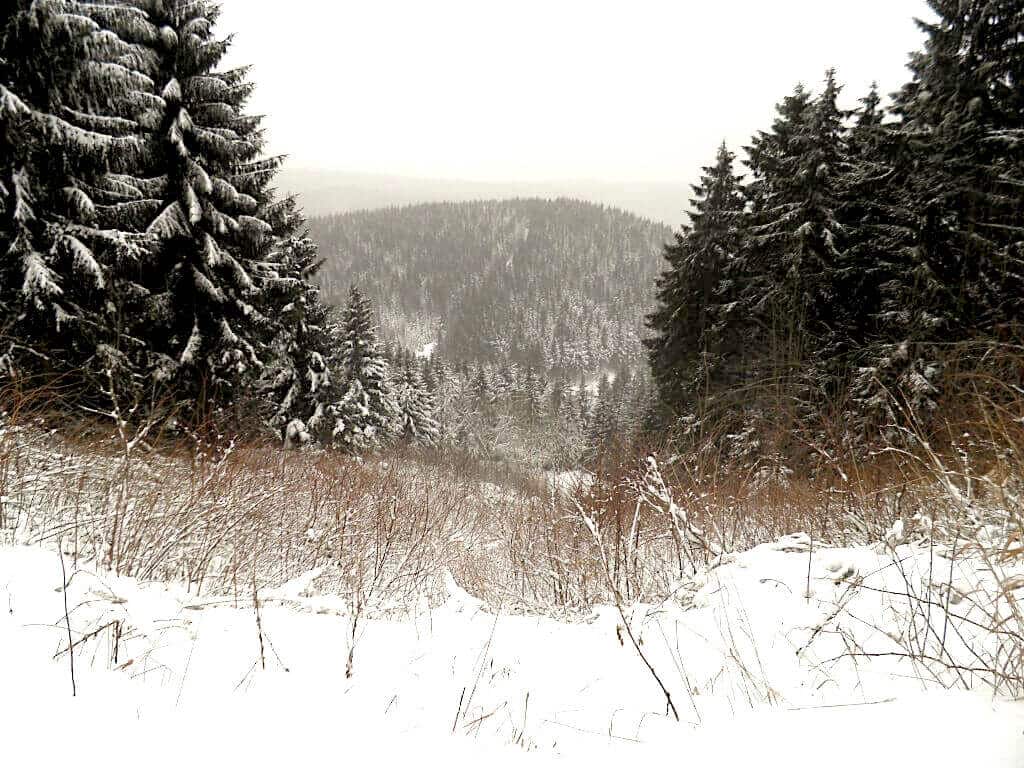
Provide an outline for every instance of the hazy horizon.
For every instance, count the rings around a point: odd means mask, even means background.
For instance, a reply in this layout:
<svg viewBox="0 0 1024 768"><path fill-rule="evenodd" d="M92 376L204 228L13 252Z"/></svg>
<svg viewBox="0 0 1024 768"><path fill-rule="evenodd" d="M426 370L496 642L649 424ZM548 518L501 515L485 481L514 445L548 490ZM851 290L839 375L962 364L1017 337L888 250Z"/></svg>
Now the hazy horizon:
<svg viewBox="0 0 1024 768"><path fill-rule="evenodd" d="M832 65L846 88L841 101L851 108L876 79L883 93L894 91L908 78L906 59L923 41L912 17L929 13L923 0L868 0L856 4L800 0L764 5L738 0L693 4L641 0L632 3L524 0L515 4L441 0L428 4L396 0L373 2L293 0L288 15L267 0L224 0L219 32L235 36L228 65L252 65L255 84L250 110L265 115L269 152L287 155L290 171L336 172L432 181L515 184L581 183L688 184L724 138L737 152L756 130L770 126L774 105L800 81L814 90Z"/></svg>
<svg viewBox="0 0 1024 768"><path fill-rule="evenodd" d="M278 176L277 186L285 192L297 194L304 212L310 216L438 202L460 202L518 198L572 198L618 208L675 228L685 220L685 210L691 191L686 184L665 182L621 182L580 179L510 182L425 178L394 175L293 168L287 165Z"/></svg>

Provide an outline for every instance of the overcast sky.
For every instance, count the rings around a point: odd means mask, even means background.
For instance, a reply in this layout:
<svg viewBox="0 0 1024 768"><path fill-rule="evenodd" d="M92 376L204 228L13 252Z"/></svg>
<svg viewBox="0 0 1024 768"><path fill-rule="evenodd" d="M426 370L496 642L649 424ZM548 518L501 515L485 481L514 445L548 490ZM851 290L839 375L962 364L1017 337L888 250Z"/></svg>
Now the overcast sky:
<svg viewBox="0 0 1024 768"><path fill-rule="evenodd" d="M708 163L723 137L736 147L771 122L774 104L801 79L816 89L827 66L835 66L847 87L842 96L851 106L876 78L888 93L905 81L907 54L923 40L911 17L927 13L923 0L337 0L224 0L219 32L236 34L229 65L251 64L257 86L250 109L266 116L272 152L289 154L291 167L496 181L568 179L688 182L697 166Z"/></svg>

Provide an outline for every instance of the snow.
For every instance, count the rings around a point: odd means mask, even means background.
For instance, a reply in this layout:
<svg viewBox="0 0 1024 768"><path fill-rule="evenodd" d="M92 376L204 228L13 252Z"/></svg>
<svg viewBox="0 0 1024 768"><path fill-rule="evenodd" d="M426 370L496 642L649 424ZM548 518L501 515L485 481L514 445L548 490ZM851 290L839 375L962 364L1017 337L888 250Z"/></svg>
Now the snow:
<svg viewBox="0 0 1024 768"><path fill-rule="evenodd" d="M666 717L662 695L628 641L622 642L620 612L606 605L577 620L507 614L488 607L448 572L442 574L448 598L431 605L425 597L410 614L360 620L351 679L344 675L354 617L346 599L326 592L320 570L259 594L259 625L250 594L195 595L174 584L140 583L65 558L78 696L71 697L61 560L54 550L12 546L0 547L0 754L5 765L72 762L77 766L109 765L112 758L142 759L147 765L229 764L280 765L313 759L341 764L364 757L382 765L443 761L447 765L561 765L666 764L828 766L898 765L1016 767L1024 764L1024 707L980 691L956 693L929 683L913 666L895 659L827 660L842 648L839 623L866 648L886 641L885 632L851 621L854 616L891 633L893 603L870 591L850 592L854 573L897 587L890 554L880 547L829 549L798 536L725 557L678 588L679 600L657 606L631 606L625 614L673 695L682 722ZM925 568L921 551L903 547L898 558ZM848 619L827 622L841 604Z"/></svg>
<svg viewBox="0 0 1024 768"><path fill-rule="evenodd" d="M437 346L437 342L431 342L423 345L415 354L416 357L420 359L431 359Z"/></svg>
<svg viewBox="0 0 1024 768"><path fill-rule="evenodd" d="M563 494L567 497L577 492L584 492L590 489L596 479L593 474L584 470L577 470L550 471L543 473L545 487L549 493Z"/></svg>

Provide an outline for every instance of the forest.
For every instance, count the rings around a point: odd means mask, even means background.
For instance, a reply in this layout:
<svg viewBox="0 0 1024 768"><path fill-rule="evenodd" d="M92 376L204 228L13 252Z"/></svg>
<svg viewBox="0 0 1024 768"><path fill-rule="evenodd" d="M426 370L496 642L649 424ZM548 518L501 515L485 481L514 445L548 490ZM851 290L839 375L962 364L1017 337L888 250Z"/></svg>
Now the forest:
<svg viewBox="0 0 1024 768"><path fill-rule="evenodd" d="M286 85L306 131L314 105L337 107L337 137L347 121L374 121L383 105L474 103L468 68L504 97L554 93L566 121L585 106L580 94L639 88L622 24L660 31L678 4L580 2L560 36L551 3L414 3L380 21L377 4L230 0L5 0L0 7L0 609L0 764L102 766L129 758L155 765L416 764L433 755L453 766L533 764L861 766L875 764L1020 768L1024 739L1024 0L926 0L903 86L853 92L831 67L779 92L771 121L737 127L749 141L712 143L671 228L615 206L562 196L437 202L305 216L302 197L281 192L283 166L260 95L289 56L313 60L312 40L329 31L332 57L367 39L380 54L359 68L315 67ZM686 97L695 77L719 78L720 101L698 105L678 136L728 103L766 59L845 32L808 19L795 46L792 29L755 30L750 2L686 3L686 14L726 11L730 26L677 27L679 69L666 98ZM506 83L480 64L513 16L538 32L515 42L541 68L517 67ZM375 128L389 153L429 121L465 128L441 108ZM268 55L256 69L239 62L229 7L266 23L249 48ZM630 155L655 134L658 105L639 98ZM622 82L591 76L614 50ZM712 38L718 63L693 54L699 38ZM429 43L429 57L410 55L394 41ZM385 73L393 88L355 89ZM453 11L471 32L450 37Z"/></svg>
<svg viewBox="0 0 1024 768"><path fill-rule="evenodd" d="M670 443L680 450L715 450L749 463L771 456L792 464L936 435L932 416L962 410L964 394L990 382L983 396L1001 404L1018 393L1024 254L1019 21L1014 14L936 3L937 22L922 23L926 44L910 61L911 80L889 99L877 91L848 95L834 69L813 89L800 83L778 103L775 120L742 147L721 146L679 211L689 222L676 233L621 210L568 199L438 203L347 213L304 221L297 201L274 191L281 158L265 155L262 121L245 110L252 87L245 69L219 70L228 41L213 32L218 10L213 3L16 3L5 10L0 86L1 339L0 371L23 387L50 386L71 407L198 423L211 420L296 445L312 442L358 452L402 441L454 445L493 458L482 433L521 428L538 440L564 442L565 433L592 435L557 461L573 466L611 439L624 447Z"/></svg>
<svg viewBox="0 0 1024 768"><path fill-rule="evenodd" d="M450 360L507 361L544 370L575 374L642 363L643 315L653 307L653 284L659 265L658 253L671 236L667 229L621 211L578 201L528 199L450 204L432 204L345 214L310 221L310 233L326 263L316 276L326 302L339 303L351 283L360 286L379 308L382 335L414 351L432 343L436 353Z"/></svg>

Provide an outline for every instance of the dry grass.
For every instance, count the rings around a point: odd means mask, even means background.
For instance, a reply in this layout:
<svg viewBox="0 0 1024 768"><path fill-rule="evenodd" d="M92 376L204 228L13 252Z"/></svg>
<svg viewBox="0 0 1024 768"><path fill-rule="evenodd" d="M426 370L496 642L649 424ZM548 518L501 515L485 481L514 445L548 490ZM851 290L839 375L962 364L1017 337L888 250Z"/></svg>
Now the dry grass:
<svg viewBox="0 0 1024 768"><path fill-rule="evenodd" d="M993 631L1006 638L985 661L1004 681L1024 681L1021 561L1024 557L1021 481L1024 476L1024 397L979 400L975 422L948 427L944 442L908 426L903 440L866 458L838 460L819 448L817 470L799 475L765 464L741 469L703 453L661 460L611 457L587 483L555 491L536 478L462 455L397 451L363 460L327 451L283 451L276 446L164 433L157 422L131 426L115 413L53 427L52 391L6 397L0 434L0 535L12 541L56 544L72 562L93 561L121 575L181 582L197 595L225 595L259 604L259 591L317 570L323 588L347 597L353 613L350 653L354 655L362 616L405 611L422 599L445 599L447 572L470 593L507 611L580 613L601 602L619 605L667 600L716 557L804 531L816 546L879 543L896 523L922 546L951 545L955 557L971 557L989 570L999 591L960 596L975 601ZM948 663L941 646L905 650L938 664ZM933 598L908 590L907 601L914 612L926 613Z"/></svg>

